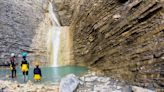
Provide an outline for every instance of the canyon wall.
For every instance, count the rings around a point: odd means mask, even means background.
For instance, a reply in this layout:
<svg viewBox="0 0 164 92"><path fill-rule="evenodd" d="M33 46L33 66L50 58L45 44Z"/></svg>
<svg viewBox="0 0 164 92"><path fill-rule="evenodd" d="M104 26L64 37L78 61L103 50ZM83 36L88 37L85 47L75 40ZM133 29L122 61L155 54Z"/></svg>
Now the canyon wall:
<svg viewBox="0 0 164 92"><path fill-rule="evenodd" d="M6 63L9 61L10 53L15 53L19 58L19 56L22 51L26 51L30 53L31 57L34 55L36 55L40 57L45 61L47 57L47 51L46 53L47 48L45 44L46 42L46 34L51 23L49 20L48 11L47 9L48 5L48 0L0 0L0 49L0 65L8 64ZM38 53L43 53L40 55L36 54Z"/></svg>
<svg viewBox="0 0 164 92"><path fill-rule="evenodd" d="M73 65L74 61L73 63L73 53L72 48L73 50L72 46L73 48L72 44L73 46L72 36L72 32L70 31L68 26L65 26L61 27L60 44L59 54L58 61L59 65L63 66L66 65Z"/></svg>
<svg viewBox="0 0 164 92"><path fill-rule="evenodd" d="M163 0L53 0L54 7L55 7L54 11L58 12L58 17L62 26L69 26L69 32L62 36L61 36L64 41L62 43L67 47L61 46L64 53L63 55L70 55L70 57L60 57L61 61L68 61L74 64L79 65L84 65L102 70L107 75L112 76L118 79L125 80L132 84L141 86L150 87L164 87L164 20L164 11L163 7L164 5ZM51 19L50 21L49 17L48 4L48 0L0 0L0 65L7 64L8 59L13 51L18 56L23 51L29 52L32 58L30 59L33 60L38 59L42 61L46 61L50 54L47 50L47 43L46 45L48 29L52 27ZM66 48L70 48L68 52ZM69 42L67 44L67 37Z"/></svg>
<svg viewBox="0 0 164 92"><path fill-rule="evenodd" d="M164 87L164 62L163 64L164 58L164 13L163 4L164 6L163 0L62 0L63 2L58 3L58 12L66 11L62 14L59 14L61 20L64 15L64 13L70 16L67 20L71 20L67 23L70 25L70 30L73 36L73 45L74 63L78 65L84 65L90 66L94 68L97 68L103 71L108 75L113 76L118 79L126 80L130 83L141 86L150 87L150 86L157 87Z"/></svg>

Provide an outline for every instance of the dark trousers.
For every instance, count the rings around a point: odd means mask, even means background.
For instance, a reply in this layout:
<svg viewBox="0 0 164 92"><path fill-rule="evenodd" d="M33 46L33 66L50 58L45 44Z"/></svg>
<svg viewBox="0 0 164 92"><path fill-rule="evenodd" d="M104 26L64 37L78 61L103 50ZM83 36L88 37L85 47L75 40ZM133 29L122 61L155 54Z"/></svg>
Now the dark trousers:
<svg viewBox="0 0 164 92"><path fill-rule="evenodd" d="M15 78L16 76L16 69L13 69L12 72L12 78Z"/></svg>

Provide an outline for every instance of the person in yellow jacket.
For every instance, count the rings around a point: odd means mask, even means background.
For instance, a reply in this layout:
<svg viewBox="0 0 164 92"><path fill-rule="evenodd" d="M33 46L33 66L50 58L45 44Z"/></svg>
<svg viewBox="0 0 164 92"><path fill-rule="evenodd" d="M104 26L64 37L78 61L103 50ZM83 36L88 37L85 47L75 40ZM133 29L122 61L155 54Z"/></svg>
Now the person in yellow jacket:
<svg viewBox="0 0 164 92"><path fill-rule="evenodd" d="M26 76L28 79L28 76L29 64L25 57L24 56L21 64L21 70L24 76L24 83L26 80Z"/></svg>
<svg viewBox="0 0 164 92"><path fill-rule="evenodd" d="M39 64L37 63L35 68L34 69L33 74L34 72L34 76L33 76L35 81L40 81L42 76L41 69L39 68Z"/></svg>

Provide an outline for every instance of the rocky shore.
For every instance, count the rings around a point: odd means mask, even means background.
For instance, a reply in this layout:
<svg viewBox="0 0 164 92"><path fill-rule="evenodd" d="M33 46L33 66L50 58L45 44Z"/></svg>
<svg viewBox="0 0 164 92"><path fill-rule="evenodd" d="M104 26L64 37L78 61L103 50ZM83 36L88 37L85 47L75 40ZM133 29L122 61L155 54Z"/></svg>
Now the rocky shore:
<svg viewBox="0 0 164 92"><path fill-rule="evenodd" d="M50 85L44 84L37 84L30 81L24 84L21 84L17 82L7 81L0 81L0 92L162 92L164 91L159 91L151 90L135 86L128 85L126 82L117 80L114 79L109 77L105 77L100 75L99 76L94 73L90 73L80 77L78 77L73 74L70 74L65 77L61 80L60 84L48 84Z"/></svg>
<svg viewBox="0 0 164 92"><path fill-rule="evenodd" d="M58 86L56 85L51 85L39 84L35 84L30 81L29 81L25 84L21 84L15 81L16 82L8 81L2 81L1 79L0 84L0 92L58 92Z"/></svg>
<svg viewBox="0 0 164 92"><path fill-rule="evenodd" d="M128 84L124 81L115 80L115 79L109 77L105 77L102 75L96 75L95 73L91 73L86 75L85 75L82 77L80 77L80 83L76 91L77 92L156 92L155 90L151 90L135 86L130 85Z"/></svg>

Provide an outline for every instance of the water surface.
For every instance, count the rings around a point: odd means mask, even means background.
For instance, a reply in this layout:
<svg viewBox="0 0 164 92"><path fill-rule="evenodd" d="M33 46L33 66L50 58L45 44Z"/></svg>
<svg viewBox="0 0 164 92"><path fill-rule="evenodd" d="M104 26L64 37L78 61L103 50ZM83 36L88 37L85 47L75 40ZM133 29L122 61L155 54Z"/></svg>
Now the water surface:
<svg viewBox="0 0 164 92"><path fill-rule="evenodd" d="M88 69L84 67L78 66L64 66L60 67L43 67L41 68L42 72L42 79L41 83L47 83L49 84L59 82L61 79L62 78L68 74L72 74L72 73L78 76L80 76L87 72ZM3 80L10 80L17 81L21 83L24 83L23 78L23 76L20 68L17 68L17 78L13 79L10 77L9 76L11 75L11 71L8 69L0 69L0 79ZM28 74L29 80L34 81L33 78L33 69L35 68L30 68L29 71L29 76Z"/></svg>

